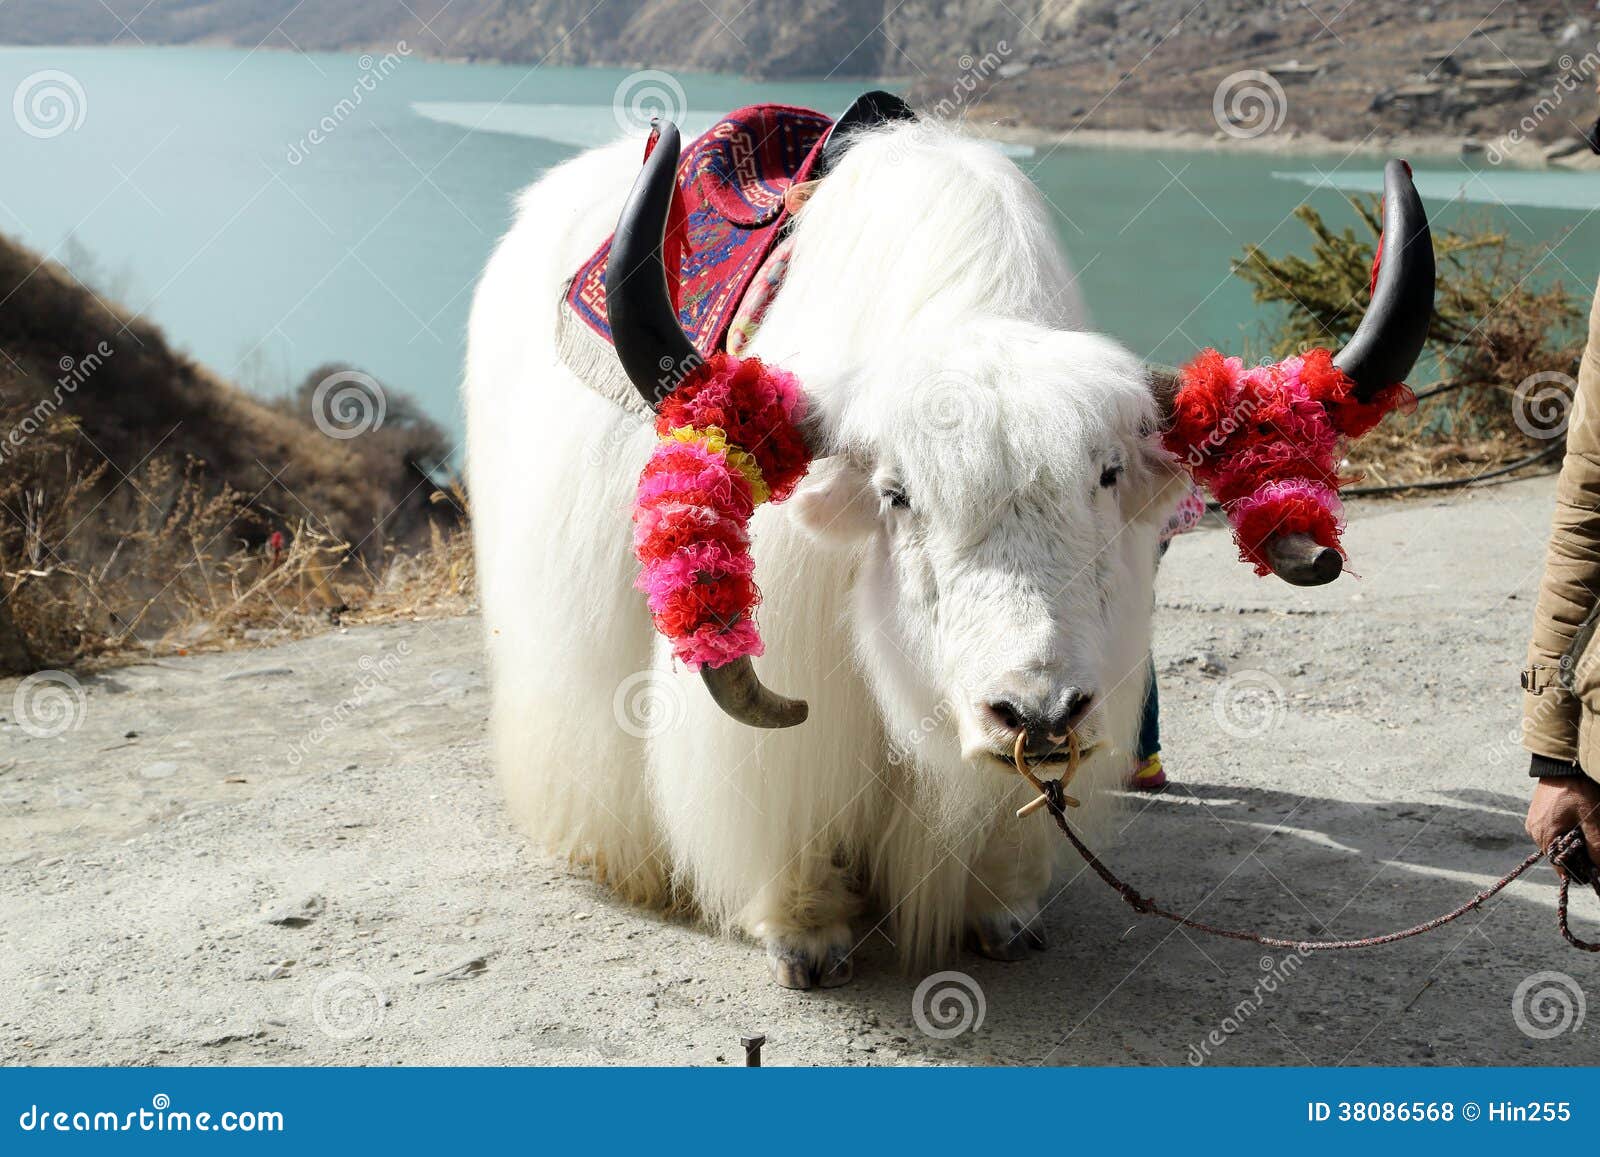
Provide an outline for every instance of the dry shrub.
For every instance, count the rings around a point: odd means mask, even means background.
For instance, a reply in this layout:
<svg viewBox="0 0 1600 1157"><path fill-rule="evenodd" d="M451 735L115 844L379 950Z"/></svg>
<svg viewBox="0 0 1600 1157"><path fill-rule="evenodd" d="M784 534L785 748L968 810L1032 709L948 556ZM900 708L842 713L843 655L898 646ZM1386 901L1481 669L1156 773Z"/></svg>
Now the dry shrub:
<svg viewBox="0 0 1600 1157"><path fill-rule="evenodd" d="M1393 415L1352 450L1352 465L1371 483L1387 485L1478 473L1550 447L1546 424L1529 409L1537 391L1527 388L1558 374L1575 378L1584 343L1581 304L1562 283L1539 277L1549 250L1520 245L1482 219L1434 232L1438 279L1434 320L1418 380L1431 368L1447 388L1421 403L1415 415ZM1315 345L1338 347L1351 337L1365 310L1376 239L1382 230L1379 198L1348 198L1362 222L1364 237L1350 227L1335 233L1312 206L1302 205L1295 213L1313 236L1311 257L1271 257L1258 246L1248 246L1233 271L1251 285L1256 302L1283 306L1287 312L1268 344L1279 358Z"/></svg>
<svg viewBox="0 0 1600 1157"><path fill-rule="evenodd" d="M82 470L74 460L77 432L71 420L57 420L8 445L5 470L0 472L0 666L13 671L74 665L100 660L220 648L260 640L301 636L337 625L347 616L378 619L462 613L471 607L472 573L464 497L457 492L454 526L433 524L428 542L415 550L391 549L375 568L355 549L309 518L261 543L261 514L236 491L212 481L201 462L154 458L108 489L106 465ZM26 408L0 412L7 429L18 429Z"/></svg>

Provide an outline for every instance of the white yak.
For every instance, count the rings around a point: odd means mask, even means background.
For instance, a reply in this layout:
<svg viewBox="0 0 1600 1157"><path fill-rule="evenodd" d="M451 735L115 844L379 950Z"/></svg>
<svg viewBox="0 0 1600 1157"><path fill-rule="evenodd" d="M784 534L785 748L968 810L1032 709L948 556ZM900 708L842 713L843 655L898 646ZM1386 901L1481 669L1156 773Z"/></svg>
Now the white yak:
<svg viewBox="0 0 1600 1157"><path fill-rule="evenodd" d="M1158 446L1159 410L1149 370L1118 342L1091 332L1042 195L998 150L945 126L898 122L855 134L797 218L789 274L747 352L795 373L807 388L819 458L792 500L758 509L751 527L766 654L756 665L764 682L809 701L809 719L785 730L757 730L722 713L697 677L675 666L635 587L629 510L654 431L575 376L557 354L556 321L568 277L612 231L640 168L636 139L586 153L551 171L521 195L516 223L489 261L472 309L467 377L468 465L482 602L492 668L494 757L515 818L540 845L586 864L609 889L638 904L679 908L764 943L773 977L790 988L844 983L856 948L881 929L908 968L929 968L967 944L1008 960L1045 946L1040 916L1062 841L1046 815L1013 816L1033 794L1009 764L1018 736L1044 756L1072 729L1084 750L1072 820L1092 841L1104 833L1129 767L1145 685L1158 531L1181 485L1182 471Z"/></svg>

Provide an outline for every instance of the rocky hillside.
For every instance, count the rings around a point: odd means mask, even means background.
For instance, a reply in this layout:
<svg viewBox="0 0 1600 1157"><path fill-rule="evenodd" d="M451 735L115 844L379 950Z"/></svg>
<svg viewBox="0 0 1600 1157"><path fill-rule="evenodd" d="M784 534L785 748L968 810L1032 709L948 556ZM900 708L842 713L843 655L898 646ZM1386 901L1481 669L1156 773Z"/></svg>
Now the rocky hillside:
<svg viewBox="0 0 1600 1157"><path fill-rule="evenodd" d="M1218 93L1224 121L1250 136L1263 117L1274 132L1316 132L1342 140L1398 132L1477 136L1489 143L1514 130L1541 143L1567 137L1594 116L1592 89L1600 71L1594 6L1585 0L1325 0L899 0L642 0L630 3L566 0L84 0L12 0L0 6L0 43L224 43L331 50L390 46L403 37L415 51L440 57L715 70L762 76L902 77L924 104L1051 129L1077 128L1218 131ZM1242 70L1266 70L1274 86L1223 83ZM1273 103L1264 113L1254 98L1262 90Z"/></svg>
<svg viewBox="0 0 1600 1157"><path fill-rule="evenodd" d="M418 466L439 461L442 435L395 394L386 398L387 421L355 438L319 429L308 391L274 404L251 396L173 348L157 325L130 314L37 253L0 236L0 423L0 459L9 469L3 484L16 484L18 471L41 470L29 489L55 500L71 474L98 471L106 494L158 454L178 464L196 462L206 489L231 488L261 517L254 526L237 528L239 536L259 538L307 519L350 543L374 541L374 527L384 528L377 541L401 540L427 532L431 487L422 486ZM65 453L30 455L37 442L68 447ZM0 503L0 528L17 512ZM312 377L339 376L331 366Z"/></svg>
<svg viewBox="0 0 1600 1157"><path fill-rule="evenodd" d="M1546 142L1576 134L1593 122L1598 106L1592 92L1600 75L1599 31L1593 5L1565 0L1437 0L1427 3L1362 0L1346 5L1244 0L1079 0L1069 27L1046 30L1041 41L1025 33L984 96L984 113L1057 130L1081 127L1162 131L1181 129L1248 137L1264 131L1316 133L1342 140L1400 133L1478 137L1489 148L1508 135ZM925 99L938 99L938 77L920 83ZM1247 70L1266 72L1271 84L1236 75Z"/></svg>

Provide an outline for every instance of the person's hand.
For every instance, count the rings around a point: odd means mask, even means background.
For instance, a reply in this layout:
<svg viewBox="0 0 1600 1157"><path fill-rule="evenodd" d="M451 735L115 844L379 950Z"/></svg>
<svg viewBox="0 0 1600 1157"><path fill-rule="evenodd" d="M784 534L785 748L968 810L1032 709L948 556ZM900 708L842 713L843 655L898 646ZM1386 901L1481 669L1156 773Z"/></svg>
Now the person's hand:
<svg viewBox="0 0 1600 1157"><path fill-rule="evenodd" d="M1537 782L1525 824L1526 832L1540 848L1547 848L1557 839L1576 827L1581 830L1591 861L1600 857L1600 785L1585 776L1542 778ZM1563 877L1568 873L1558 867Z"/></svg>

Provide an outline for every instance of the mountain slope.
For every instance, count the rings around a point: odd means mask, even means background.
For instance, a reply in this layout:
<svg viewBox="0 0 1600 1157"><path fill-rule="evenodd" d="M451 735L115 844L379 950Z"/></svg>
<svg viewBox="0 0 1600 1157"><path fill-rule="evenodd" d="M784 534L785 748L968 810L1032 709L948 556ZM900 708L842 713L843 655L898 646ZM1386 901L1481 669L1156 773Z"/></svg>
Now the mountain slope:
<svg viewBox="0 0 1600 1157"><path fill-rule="evenodd" d="M1253 103L1258 92L1268 92L1270 130L1312 132L1347 140L1394 132L1498 136L1514 131L1541 141L1568 136L1593 117L1592 89L1600 69L1594 8L1581 0L1360 0L1359 4L1317 0L823 0L380 0L10 0L0 5L0 43L220 43L302 50L389 49L402 39L421 55L534 63L694 69L771 76L900 76L922 104L984 120L1009 120L1043 128L1177 129L1252 136L1262 113ZM1227 81L1246 69L1271 72L1272 86Z"/></svg>

